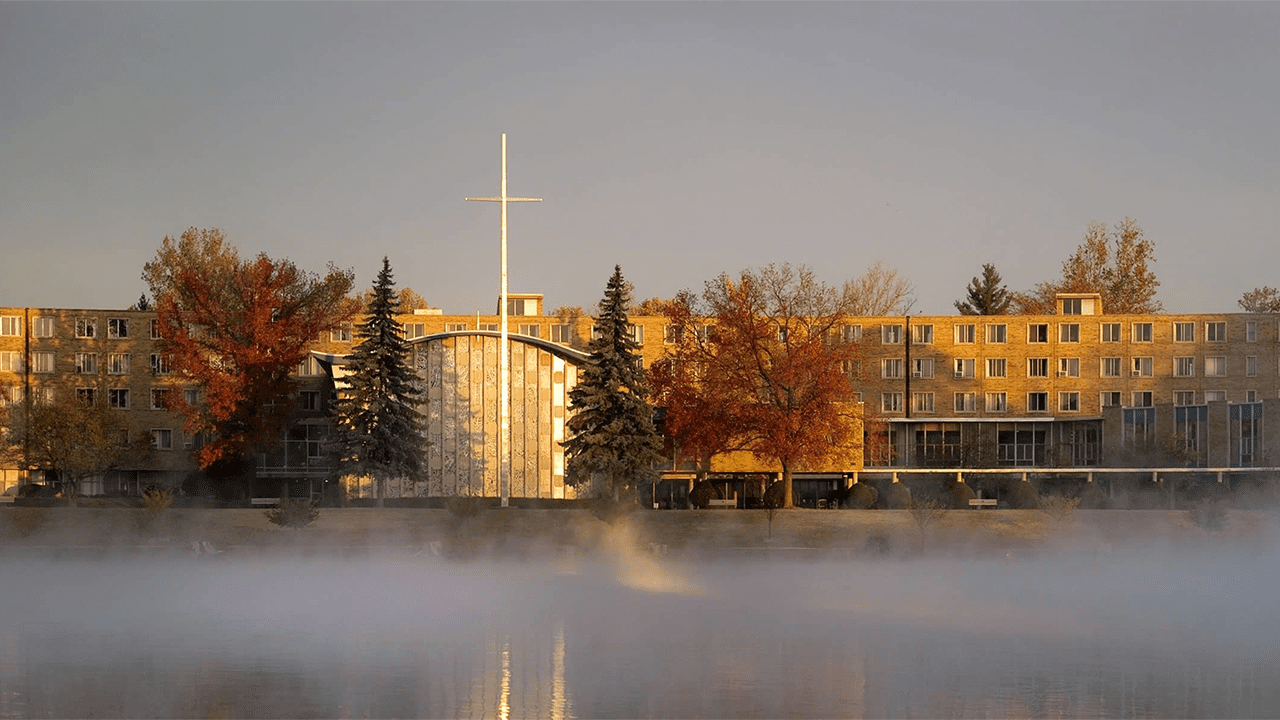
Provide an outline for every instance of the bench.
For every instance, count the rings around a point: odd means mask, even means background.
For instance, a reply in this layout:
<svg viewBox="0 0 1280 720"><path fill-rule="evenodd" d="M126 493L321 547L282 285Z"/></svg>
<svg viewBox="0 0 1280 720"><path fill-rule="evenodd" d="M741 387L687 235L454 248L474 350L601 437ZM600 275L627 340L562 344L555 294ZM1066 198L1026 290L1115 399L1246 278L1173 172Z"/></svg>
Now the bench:
<svg viewBox="0 0 1280 720"><path fill-rule="evenodd" d="M735 509L737 506L737 500L736 499L712 499L708 501L708 508L711 509L723 508L728 509Z"/></svg>
<svg viewBox="0 0 1280 720"><path fill-rule="evenodd" d="M15 496L4 495L0 495L0 504L14 504L15 500Z"/></svg>
<svg viewBox="0 0 1280 720"><path fill-rule="evenodd" d="M275 506L279 504L279 498L250 498L250 504L252 507L263 506Z"/></svg>
<svg viewBox="0 0 1280 720"><path fill-rule="evenodd" d="M969 506L973 508L995 508L997 505L997 499L972 499L968 501Z"/></svg>

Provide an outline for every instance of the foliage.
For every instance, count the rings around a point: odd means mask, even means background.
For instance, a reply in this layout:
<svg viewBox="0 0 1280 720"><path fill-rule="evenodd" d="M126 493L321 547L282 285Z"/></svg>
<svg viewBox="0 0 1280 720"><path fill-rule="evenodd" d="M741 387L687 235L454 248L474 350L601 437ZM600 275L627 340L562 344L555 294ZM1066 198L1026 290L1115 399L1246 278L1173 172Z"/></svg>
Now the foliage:
<svg viewBox="0 0 1280 720"><path fill-rule="evenodd" d="M278 506L264 511L268 521L277 526L296 529L308 526L318 518L319 510L315 508L309 499L283 497Z"/></svg>
<svg viewBox="0 0 1280 720"><path fill-rule="evenodd" d="M710 500L715 499L719 499L721 495L719 488L711 482L704 480L698 480L694 484L689 493L688 499L691 506L696 509L704 509L708 507Z"/></svg>
<svg viewBox="0 0 1280 720"><path fill-rule="evenodd" d="M143 311L148 311L152 309L151 303L146 293L142 293L134 305L129 308L130 310Z"/></svg>
<svg viewBox="0 0 1280 720"><path fill-rule="evenodd" d="M646 317L656 317L669 316L673 303L678 302L678 298L669 299L665 299L658 297L652 297L642 301L634 307L631 314L635 316Z"/></svg>
<svg viewBox="0 0 1280 720"><path fill-rule="evenodd" d="M848 507L855 509L870 509L877 502L879 494L875 487L865 483L854 483L849 490L848 496L846 502Z"/></svg>
<svg viewBox="0 0 1280 720"><path fill-rule="evenodd" d="M884 266L883 261L878 260L861 275L845 284L843 291L850 301L845 313L852 316L877 317L889 315L905 315L914 303L914 287L910 281L899 273L897 269Z"/></svg>
<svg viewBox="0 0 1280 720"><path fill-rule="evenodd" d="M890 509L910 509L913 498L909 488L904 483L891 483L886 489L881 504Z"/></svg>
<svg viewBox="0 0 1280 720"><path fill-rule="evenodd" d="M1065 526L1072 521L1081 502L1081 498L1073 498L1062 495L1049 495L1040 498L1039 508L1056 526Z"/></svg>
<svg viewBox="0 0 1280 720"><path fill-rule="evenodd" d="M785 485L780 481L774 481L766 488L762 498L762 504L767 508L781 508L787 506L785 489Z"/></svg>
<svg viewBox="0 0 1280 720"><path fill-rule="evenodd" d="M396 292L394 297L398 308L397 312L404 314L410 314L417 310L431 308L425 299L411 288L405 287ZM372 312L371 308L378 291L376 284L374 287L364 289L356 293L351 299L355 313L365 313Z"/></svg>
<svg viewBox="0 0 1280 720"><path fill-rule="evenodd" d="M630 289L617 265L607 284L595 323L595 337L587 346L589 357L579 370L577 383L570 393L570 406L573 414L566 424L568 437L564 444L566 463L566 482L575 487L599 480L605 485L596 492L620 498L638 484L651 481L661 460L661 438L654 426L652 409L647 401L648 391L640 361L639 346L629 330L628 308L630 304Z"/></svg>
<svg viewBox="0 0 1280 720"><path fill-rule="evenodd" d="M1200 502L1193 505L1185 511L1187 515L1197 527L1213 533L1221 532L1227 525L1227 512L1225 506L1218 502Z"/></svg>
<svg viewBox="0 0 1280 720"><path fill-rule="evenodd" d="M174 500L174 496L172 492L167 489L152 485L148 485L141 493L141 500L143 507L155 515L161 514L171 506Z"/></svg>
<svg viewBox="0 0 1280 720"><path fill-rule="evenodd" d="M222 231L189 229L176 241L166 236L154 259L144 266L143 279L149 283L157 311L161 349L171 355L171 368L178 377L196 383L203 392L203 402L192 406L178 393L169 393L169 407L186 415L185 430L189 433L209 432L211 438L196 454L201 467L207 467L224 458L249 455L258 443L278 438L295 414L293 371L308 357L311 340L319 333L333 328L351 315L351 304L344 300L352 285L352 273L331 268L324 278L303 271L287 260L274 260L262 254L251 260L241 260L235 248L226 244Z"/></svg>
<svg viewBox="0 0 1280 720"><path fill-rule="evenodd" d="M1244 293L1238 301L1239 306L1247 313L1280 313L1280 290L1269 286L1264 286Z"/></svg>
<svg viewBox="0 0 1280 720"><path fill-rule="evenodd" d="M1040 499L1039 494L1029 481L1015 480L1007 484L1005 495L1005 500L1012 509L1021 509L1032 510L1040 507Z"/></svg>
<svg viewBox="0 0 1280 720"><path fill-rule="evenodd" d="M956 309L963 315L1003 315L1008 313L1013 300L1013 295L1004 284L1000 275L993 264L982 264L982 277L974 277L966 290L966 298L955 302Z"/></svg>
<svg viewBox="0 0 1280 720"><path fill-rule="evenodd" d="M1083 242L1071 257L1062 263L1062 279L1039 284L1031 292L1014 294L1014 306L1019 314L1052 314L1056 311L1055 296L1060 293L1100 293L1102 300L1102 311L1108 314L1150 314L1162 312L1162 305L1155 297L1160 283L1150 265L1155 262L1155 246L1134 219L1126 218L1109 231L1105 223L1095 222L1088 225Z"/></svg>
<svg viewBox="0 0 1280 720"><path fill-rule="evenodd" d="M976 495L972 488L966 483L962 482L949 483L949 502L952 509L969 509L969 501L975 499Z"/></svg>
<svg viewBox="0 0 1280 720"><path fill-rule="evenodd" d="M335 475L367 475L374 478L377 499L384 499L387 478L416 476L423 468L423 424L418 405L425 396L422 384L410 365L408 346L403 338L403 326L395 317L400 309L388 260L385 256L367 308L368 312L357 331L358 343L349 358L344 379L346 388L332 406L336 427L328 448L335 458Z"/></svg>
<svg viewBox="0 0 1280 720"><path fill-rule="evenodd" d="M928 528L943 518L946 511L942 504L934 500L918 500L913 498L907 508L918 527L921 541L921 551L924 551L926 544L926 533Z"/></svg>

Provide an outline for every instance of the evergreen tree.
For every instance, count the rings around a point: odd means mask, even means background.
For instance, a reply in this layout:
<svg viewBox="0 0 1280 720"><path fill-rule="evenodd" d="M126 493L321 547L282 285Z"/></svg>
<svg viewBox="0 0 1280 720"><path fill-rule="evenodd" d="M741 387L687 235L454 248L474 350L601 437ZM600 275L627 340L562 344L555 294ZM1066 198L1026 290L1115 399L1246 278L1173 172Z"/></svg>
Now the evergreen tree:
<svg viewBox="0 0 1280 720"><path fill-rule="evenodd" d="M966 299L954 302L955 306L961 315L999 315L1008 314L1013 298L1012 293L1003 285L1001 276L992 264L984 264L981 278L974 277L968 287Z"/></svg>
<svg viewBox="0 0 1280 720"><path fill-rule="evenodd" d="M413 477L421 471L423 463L422 418L417 406L425 394L420 381L409 364L409 349L403 338L403 327L395 317L400 308L388 260L384 256L383 267L372 290L366 318L357 330L358 342L347 365L347 390L333 405L336 429L330 447L336 458L338 475L366 475L374 478L379 506L386 494L386 479L393 477Z"/></svg>
<svg viewBox="0 0 1280 720"><path fill-rule="evenodd" d="M577 383L570 393L570 407L575 413L567 424L570 437L564 442L566 461L566 481L574 487L598 480L605 484L599 490L618 500L624 492L654 477L657 465L662 459L662 440L654 425L653 410L647 401L647 390L640 362L639 346L632 336L629 325L630 288L623 278L620 267L616 266L609 281L594 325L595 337L588 345L589 358L579 370Z"/></svg>

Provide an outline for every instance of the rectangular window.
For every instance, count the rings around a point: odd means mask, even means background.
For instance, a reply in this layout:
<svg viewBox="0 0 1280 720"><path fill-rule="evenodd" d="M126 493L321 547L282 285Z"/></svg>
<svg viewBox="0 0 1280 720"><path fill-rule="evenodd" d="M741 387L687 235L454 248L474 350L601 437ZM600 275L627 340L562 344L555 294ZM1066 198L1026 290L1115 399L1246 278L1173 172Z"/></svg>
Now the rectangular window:
<svg viewBox="0 0 1280 720"><path fill-rule="evenodd" d="M517 333L521 335L533 338L538 338L540 335L540 326L537 324L519 324L518 327Z"/></svg>
<svg viewBox="0 0 1280 720"><path fill-rule="evenodd" d="M1131 375L1137 377L1151 377L1153 374L1153 357L1133 357L1132 362Z"/></svg>
<svg viewBox="0 0 1280 720"><path fill-rule="evenodd" d="M987 392L985 398L985 408L987 412L1007 412L1007 394L1003 392Z"/></svg>
<svg viewBox="0 0 1280 720"><path fill-rule="evenodd" d="M500 323L478 323L478 330L496 332L500 332Z"/></svg>
<svg viewBox="0 0 1280 720"><path fill-rule="evenodd" d="M970 392L965 393L954 393L954 411L958 413L972 413L976 411L976 393Z"/></svg>
<svg viewBox="0 0 1280 720"><path fill-rule="evenodd" d="M642 325L634 324L629 324L628 327L630 337L639 345L644 345L644 328ZM535 334L534 337L538 337Z"/></svg>
<svg viewBox="0 0 1280 720"><path fill-rule="evenodd" d="M1257 342L1257 325L1256 321L1246 321L1246 342Z"/></svg>
<svg viewBox="0 0 1280 720"><path fill-rule="evenodd" d="M152 375L165 375L170 374L170 354L152 353L150 356L150 367Z"/></svg>
<svg viewBox="0 0 1280 720"><path fill-rule="evenodd" d="M331 342L352 342L352 327L350 323L343 323L338 327L330 331L330 338Z"/></svg>
<svg viewBox="0 0 1280 720"><path fill-rule="evenodd" d="M1145 323L1133 323L1132 328L1134 342L1141 342L1148 343L1152 342L1153 336L1153 330L1152 323L1147 322Z"/></svg>
<svg viewBox="0 0 1280 720"><path fill-rule="evenodd" d="M897 413L902 411L903 401L903 394L899 392L893 393L882 393L882 404L881 408L882 412L891 413Z"/></svg>
<svg viewBox="0 0 1280 720"><path fill-rule="evenodd" d="M987 377L992 378L1002 378L1007 377L1007 360L1004 358L987 358Z"/></svg>
<svg viewBox="0 0 1280 720"><path fill-rule="evenodd" d="M97 374L97 353L75 353L75 372L78 374Z"/></svg>
<svg viewBox="0 0 1280 720"><path fill-rule="evenodd" d="M1209 342L1225 342L1226 338L1226 322L1211 322L1206 324L1206 340Z"/></svg>
<svg viewBox="0 0 1280 720"><path fill-rule="evenodd" d="M1224 402L1227 400L1225 391L1205 391L1204 396L1206 404L1212 402Z"/></svg>
<svg viewBox="0 0 1280 720"><path fill-rule="evenodd" d="M934 393L930 392L912 393L913 403L913 412L928 413L934 412Z"/></svg>
<svg viewBox="0 0 1280 720"><path fill-rule="evenodd" d="M1027 394L1027 408L1028 412L1048 412L1048 392L1031 392Z"/></svg>
<svg viewBox="0 0 1280 720"><path fill-rule="evenodd" d="M1062 315L1079 315L1083 314L1083 305L1082 298L1064 298L1062 301Z"/></svg>
<svg viewBox="0 0 1280 720"><path fill-rule="evenodd" d="M846 342L860 342L862 339L862 325L858 324L847 324L842 326L842 339Z"/></svg>
<svg viewBox="0 0 1280 720"><path fill-rule="evenodd" d="M954 377L959 378L973 378L975 375L975 367L976 363L975 359L969 358L956 358L955 361Z"/></svg>
<svg viewBox="0 0 1280 720"><path fill-rule="evenodd" d="M1174 391L1174 404L1178 406L1189 406L1195 404L1195 391Z"/></svg>
<svg viewBox="0 0 1280 720"><path fill-rule="evenodd" d="M985 326L986 343L991 344L1004 344L1007 340L1007 325L1003 324L990 324Z"/></svg>
<svg viewBox="0 0 1280 720"><path fill-rule="evenodd" d="M23 373L23 356L21 352L6 351L0 353L0 371L18 374Z"/></svg>
<svg viewBox="0 0 1280 720"><path fill-rule="evenodd" d="M1140 392L1134 392L1132 396L1133 400L1132 407L1153 407L1153 393L1150 391L1142 391Z"/></svg>
<svg viewBox="0 0 1280 720"><path fill-rule="evenodd" d="M36 373L53 373L55 370L55 353L50 351L39 351L32 353L32 371Z"/></svg>
<svg viewBox="0 0 1280 720"><path fill-rule="evenodd" d="M681 340L683 333L683 326L672 324L665 324L663 330L663 340L665 344L673 344L677 343ZM553 340L554 338L554 328L553 330ZM568 342L566 341L558 341L561 342Z"/></svg>
<svg viewBox="0 0 1280 720"><path fill-rule="evenodd" d="M108 356L108 374L117 375L129 374L130 369L130 355L126 353L110 353Z"/></svg>
<svg viewBox="0 0 1280 720"><path fill-rule="evenodd" d="M953 325L953 342L956 344L971 344L975 343L976 333L975 334L976 326L973 324Z"/></svg>
<svg viewBox="0 0 1280 720"><path fill-rule="evenodd" d="M526 301L522 298L515 299L509 298L507 301L507 314L510 316L522 316L526 315Z"/></svg>
<svg viewBox="0 0 1280 720"><path fill-rule="evenodd" d="M1078 343L1080 339L1080 327L1079 323L1063 323L1059 325L1059 343Z"/></svg>
<svg viewBox="0 0 1280 720"><path fill-rule="evenodd" d="M1058 376L1063 377L1076 378L1080 377L1080 365L1079 358L1059 358Z"/></svg>
<svg viewBox="0 0 1280 720"><path fill-rule="evenodd" d="M1079 392L1060 392L1059 397L1058 412L1079 412L1080 408L1080 396Z"/></svg>
<svg viewBox="0 0 1280 720"><path fill-rule="evenodd" d="M1195 322L1176 322L1173 324L1174 336L1174 342L1187 343L1194 342L1195 338L1194 336Z"/></svg>
<svg viewBox="0 0 1280 720"><path fill-rule="evenodd" d="M1246 403L1253 403L1258 401L1257 397L1257 390L1251 389L1246 391Z"/></svg>
<svg viewBox="0 0 1280 720"><path fill-rule="evenodd" d="M1122 358L1118 357L1104 357L1100 359L1101 364L1100 373L1102 377L1121 377L1122 373Z"/></svg>
<svg viewBox="0 0 1280 720"><path fill-rule="evenodd" d="M95 390L92 388L76 388L76 394L78 401L87 405L92 406L95 401Z"/></svg>
<svg viewBox="0 0 1280 720"><path fill-rule="evenodd" d="M1245 375L1249 377L1253 377L1257 375L1257 356L1246 356L1245 361Z"/></svg>
<svg viewBox="0 0 1280 720"><path fill-rule="evenodd" d="M195 406L199 404L200 398L200 391L195 388L186 388L183 392L185 403L190 406Z"/></svg>
<svg viewBox="0 0 1280 720"><path fill-rule="evenodd" d="M406 323L403 325L404 331L404 336L406 340L411 340L425 337L425 323Z"/></svg>
<svg viewBox="0 0 1280 720"><path fill-rule="evenodd" d="M1102 407L1117 407L1121 406L1121 393L1118 391L1105 391L1100 394L1100 403Z"/></svg>
<svg viewBox="0 0 1280 720"><path fill-rule="evenodd" d="M300 398L300 409L304 411L316 411L320 410L320 392L316 391L302 391L299 396Z"/></svg>
<svg viewBox="0 0 1280 720"><path fill-rule="evenodd" d="M1027 343L1048 343L1048 323L1033 323L1027 325Z"/></svg>
<svg viewBox="0 0 1280 720"><path fill-rule="evenodd" d="M112 388L108 390L109 406L116 409L129 409L129 390L122 388Z"/></svg>
<svg viewBox="0 0 1280 720"><path fill-rule="evenodd" d="M882 359L882 378L891 379L898 379L903 377L903 359L893 358L891 359Z"/></svg>
<svg viewBox="0 0 1280 720"><path fill-rule="evenodd" d="M933 344L933 324L912 325L912 344Z"/></svg>
<svg viewBox="0 0 1280 720"><path fill-rule="evenodd" d="M37 316L32 319L32 333L34 337L43 338L53 337L55 332L55 318L48 316Z"/></svg>
<svg viewBox="0 0 1280 720"><path fill-rule="evenodd" d="M150 392L150 408L153 410L162 410L167 409L167 398L168 388L152 388Z"/></svg>
<svg viewBox="0 0 1280 720"><path fill-rule="evenodd" d="M160 325L158 319L150 319L149 324L149 332L151 340L157 340L161 338Z"/></svg>
<svg viewBox="0 0 1280 720"><path fill-rule="evenodd" d="M1204 358L1204 372L1206 377L1222 377L1226 376L1226 357L1222 356L1212 356Z"/></svg>
<svg viewBox="0 0 1280 720"><path fill-rule="evenodd" d="M852 378L861 378L862 366L861 360L855 360L851 359L842 361L842 372L846 375Z"/></svg>
<svg viewBox="0 0 1280 720"><path fill-rule="evenodd" d="M934 378L934 360L931 358L918 358L912 360L912 376L916 378Z"/></svg>
<svg viewBox="0 0 1280 720"><path fill-rule="evenodd" d="M551 341L562 344L570 344L572 341L572 325L568 324L553 324L550 329L551 337ZM668 324L664 329L672 327Z"/></svg>
<svg viewBox="0 0 1280 720"><path fill-rule="evenodd" d="M128 318L108 318L108 338L113 339L124 339L129 337L128 328Z"/></svg>
<svg viewBox="0 0 1280 720"><path fill-rule="evenodd" d="M1195 377L1195 357L1175 357L1173 371L1174 377Z"/></svg>
<svg viewBox="0 0 1280 720"><path fill-rule="evenodd" d="M1048 358L1028 358L1027 365L1027 377L1048 377L1049 373L1048 368Z"/></svg>
<svg viewBox="0 0 1280 720"><path fill-rule="evenodd" d="M319 360L313 356L308 356L300 362L297 372L298 376L309 377L313 377L325 375L323 366Z"/></svg>
<svg viewBox="0 0 1280 720"><path fill-rule="evenodd" d="M453 322L445 324L445 332L462 332L468 329L467 323L463 322Z"/></svg>
<svg viewBox="0 0 1280 720"><path fill-rule="evenodd" d="M0 336L21 336L22 332L22 316L4 316L0 318Z"/></svg>
<svg viewBox="0 0 1280 720"><path fill-rule="evenodd" d="M1121 342L1121 323L1102 323L1100 327L1100 336L1102 342Z"/></svg>
<svg viewBox="0 0 1280 720"><path fill-rule="evenodd" d="M882 325L882 344L901 344L903 341L903 326L899 324Z"/></svg>
<svg viewBox="0 0 1280 720"><path fill-rule="evenodd" d="M8 386L0 386L0 407L20 406L24 400L23 387L19 385L10 385Z"/></svg>
<svg viewBox="0 0 1280 720"><path fill-rule="evenodd" d="M158 450L172 450L172 429L151 429L152 447Z"/></svg>
<svg viewBox="0 0 1280 720"><path fill-rule="evenodd" d="M86 318L83 317L75 319L75 338L91 339L96 337L96 318Z"/></svg>

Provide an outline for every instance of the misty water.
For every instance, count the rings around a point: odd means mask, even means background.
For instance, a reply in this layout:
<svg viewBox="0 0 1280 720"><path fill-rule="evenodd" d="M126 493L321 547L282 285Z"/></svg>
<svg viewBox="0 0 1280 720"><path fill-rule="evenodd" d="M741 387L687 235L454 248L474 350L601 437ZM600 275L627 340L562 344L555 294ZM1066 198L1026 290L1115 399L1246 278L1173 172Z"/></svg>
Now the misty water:
<svg viewBox="0 0 1280 720"><path fill-rule="evenodd" d="M1028 558L787 561L681 561L645 556L518 563L461 563L407 556L331 561L288 557L245 559L3 560L0 569L0 717L761 717L1280 717L1280 620L1277 555L1271 552L1143 553Z"/></svg>

